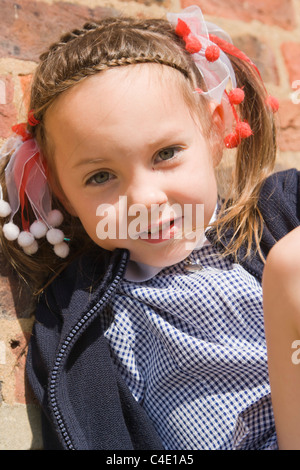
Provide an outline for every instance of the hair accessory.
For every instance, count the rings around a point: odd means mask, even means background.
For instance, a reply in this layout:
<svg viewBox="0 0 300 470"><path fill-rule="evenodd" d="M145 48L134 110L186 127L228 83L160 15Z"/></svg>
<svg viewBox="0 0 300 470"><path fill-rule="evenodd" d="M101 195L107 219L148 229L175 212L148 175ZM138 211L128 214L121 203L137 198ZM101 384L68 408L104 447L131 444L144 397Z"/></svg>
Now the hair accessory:
<svg viewBox="0 0 300 470"><path fill-rule="evenodd" d="M270 108L275 114L278 111L279 107L279 103L276 97L269 95L266 100L266 105L270 107Z"/></svg>
<svg viewBox="0 0 300 470"><path fill-rule="evenodd" d="M211 34L209 36L212 41L220 46L223 51L241 59L250 64L254 69L260 78L263 84L263 81L259 71L255 64L251 61L249 57L232 44L227 42L223 39L215 35ZM273 113L277 112L279 108L279 103L276 97L269 95L265 101L266 105L270 108Z"/></svg>
<svg viewBox="0 0 300 470"><path fill-rule="evenodd" d="M174 26L176 34L183 38L187 51L193 54L194 61L205 82L206 90L196 89L195 91L216 102L223 105L226 110L232 111L226 114L228 120L226 127L232 127L234 120L235 122L234 131L230 133L225 137L224 142L227 148L237 147L242 139L249 137L253 134L248 122L241 122L237 112L234 107L242 102L245 96L244 92L241 88L237 88L236 77L231 63L226 54L228 53L237 57L249 63L261 77L259 71L253 62L241 51L233 45L230 36L223 30L217 26L204 20L201 10L198 6L190 6L178 14L172 13L167 14L168 21ZM271 96L266 100L266 105L275 113L278 109L279 105L277 99ZM230 83L232 89L228 94L227 90Z"/></svg>
<svg viewBox="0 0 300 470"><path fill-rule="evenodd" d="M5 179L9 202L3 200L3 192L1 187L0 196L0 217L10 217L10 221L3 225L4 236L11 241L17 240L26 254L33 255L38 249L37 240L44 237L52 244L56 255L63 258L69 254L69 247L64 241L64 233L57 227L63 222L63 216L60 211L51 209L51 194L47 179L45 162L42 158L36 141L26 130L26 122L13 127L14 135L6 143L0 151L0 158L11 155L5 170ZM19 210L21 215L21 230L12 220ZM36 219L31 225L29 221L29 204Z"/></svg>
<svg viewBox="0 0 300 470"><path fill-rule="evenodd" d="M40 123L40 121L39 121L35 118L33 110L30 110L28 114L28 123L33 127Z"/></svg>
<svg viewBox="0 0 300 470"><path fill-rule="evenodd" d="M175 30L176 34L182 37L185 42L186 46L186 50L190 53L197 53L201 50L202 46L201 42L199 41L197 37L192 34L190 29L188 25L182 20L179 17L178 20Z"/></svg>

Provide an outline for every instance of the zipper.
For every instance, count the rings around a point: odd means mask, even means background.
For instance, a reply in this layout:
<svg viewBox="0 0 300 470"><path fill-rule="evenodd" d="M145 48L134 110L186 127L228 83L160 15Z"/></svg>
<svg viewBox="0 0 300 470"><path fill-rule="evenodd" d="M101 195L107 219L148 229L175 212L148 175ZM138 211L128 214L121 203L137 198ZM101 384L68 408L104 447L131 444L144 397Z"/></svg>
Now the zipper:
<svg viewBox="0 0 300 470"><path fill-rule="evenodd" d="M127 256L125 255L121 261L118 272L107 291L103 296L77 323L68 334L56 356L56 358L50 378L49 387L49 394L50 404L62 437L65 444L68 450L76 450L66 427L62 413L59 408L56 393L57 389L57 385L61 363L74 339L78 333L87 323L91 319L93 315L109 298L122 278L127 262Z"/></svg>

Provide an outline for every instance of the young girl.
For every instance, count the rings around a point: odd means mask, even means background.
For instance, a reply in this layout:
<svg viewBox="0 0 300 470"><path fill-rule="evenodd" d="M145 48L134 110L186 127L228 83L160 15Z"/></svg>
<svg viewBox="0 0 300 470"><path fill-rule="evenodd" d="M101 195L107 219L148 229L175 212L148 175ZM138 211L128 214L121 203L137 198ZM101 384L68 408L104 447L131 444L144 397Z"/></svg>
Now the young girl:
<svg viewBox="0 0 300 470"><path fill-rule="evenodd" d="M254 63L230 43L230 38L218 27L204 21L199 7L191 7L178 14L169 14L167 20L137 20L129 18L108 18L65 35L42 56L32 84L30 111L27 126L18 125L2 153L2 248L17 270L41 294L38 299L35 324L27 358L27 375L42 409L45 449L277 449L269 386L263 316L261 280L265 257L276 241L299 224L296 208L298 173L294 170L272 175L276 152L273 112L277 109L276 100L268 96ZM219 196L215 176L225 148L236 149L234 169L227 194Z"/></svg>
<svg viewBox="0 0 300 470"><path fill-rule="evenodd" d="M279 448L283 450L300 450L300 433L299 424L300 420L299 405L299 398L300 376L299 372L300 362L300 320L299 271L300 261L299 257L300 237L299 228L296 228L276 244L268 256L263 277L265 323L266 335L269 357L269 369L275 420L278 438Z"/></svg>

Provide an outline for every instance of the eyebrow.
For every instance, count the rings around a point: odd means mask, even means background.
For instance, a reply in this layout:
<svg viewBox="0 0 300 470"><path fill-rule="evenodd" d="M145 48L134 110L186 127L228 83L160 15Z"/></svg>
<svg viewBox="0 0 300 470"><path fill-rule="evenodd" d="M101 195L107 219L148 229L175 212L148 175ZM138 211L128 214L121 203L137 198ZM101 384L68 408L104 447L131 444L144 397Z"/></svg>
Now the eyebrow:
<svg viewBox="0 0 300 470"><path fill-rule="evenodd" d="M86 159L78 161L74 166L73 164L73 168L77 168L81 166L94 164L106 161L107 160L100 158L96 158L98 159L86 160Z"/></svg>

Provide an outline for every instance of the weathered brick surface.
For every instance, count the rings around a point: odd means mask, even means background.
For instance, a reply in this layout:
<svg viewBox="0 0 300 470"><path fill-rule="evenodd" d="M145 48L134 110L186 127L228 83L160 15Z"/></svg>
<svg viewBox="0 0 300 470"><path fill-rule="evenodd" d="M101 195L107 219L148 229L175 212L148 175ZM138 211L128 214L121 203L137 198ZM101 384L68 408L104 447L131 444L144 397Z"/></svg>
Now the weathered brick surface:
<svg viewBox="0 0 300 470"><path fill-rule="evenodd" d="M12 337L10 341L10 346L13 353L15 357L14 369L15 381L15 401L18 403L37 403L33 395L29 385L27 379L24 375L28 343L30 339L30 332L24 332L21 334L17 334Z"/></svg>
<svg viewBox="0 0 300 470"><path fill-rule="evenodd" d="M40 429L40 417L38 408L34 405L27 405L27 406L20 404L11 405L3 404L0 408L0 450L38 450L42 449L42 441Z"/></svg>
<svg viewBox="0 0 300 470"><path fill-rule="evenodd" d="M38 1L20 0L15 2L10 0L0 0L0 57L14 57L26 60L37 60L40 54L53 42L57 41L62 33L74 28L80 28L86 21L98 19L109 14L116 15L116 10L99 6L93 9L86 6L69 3L60 2L52 4Z"/></svg>
<svg viewBox="0 0 300 470"><path fill-rule="evenodd" d="M282 51L286 66L289 76L290 84L297 80L300 80L300 42L284 42L282 45Z"/></svg>
<svg viewBox="0 0 300 470"><path fill-rule="evenodd" d="M235 46L247 54L250 59L255 63L258 68L263 79L267 83L271 83L275 85L279 85L279 76L277 64L275 55L272 49L268 43L264 40L252 35L248 34L243 34L245 35L234 36L234 34L232 38Z"/></svg>
<svg viewBox="0 0 300 470"><path fill-rule="evenodd" d="M280 103L279 118L280 122L279 141L279 146L282 151L287 151L300 152L300 104L295 104L290 100L285 100Z"/></svg>
<svg viewBox="0 0 300 470"><path fill-rule="evenodd" d="M0 76L1 90L0 113L0 137L7 138L11 133L11 126L16 122L17 116L17 111L15 106L13 102L14 94L14 87L12 79L10 75Z"/></svg>
<svg viewBox="0 0 300 470"><path fill-rule="evenodd" d="M200 7L205 14L229 18L238 19L247 22L254 20L258 20L265 24L275 25L288 30L294 29L296 25L295 20L295 12L293 4L293 0L249 0L245 1L229 0L181 0L182 7L190 6L195 4L200 6Z"/></svg>

